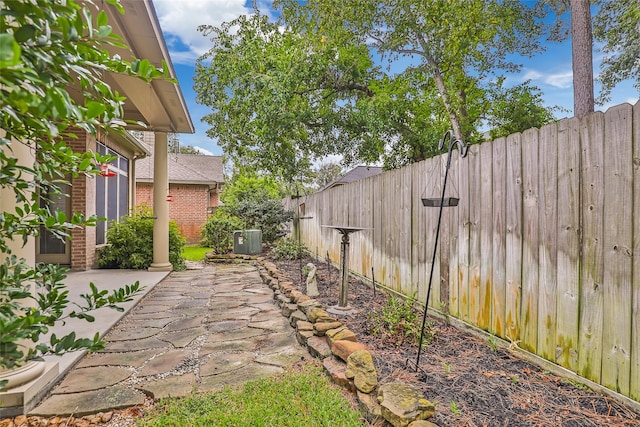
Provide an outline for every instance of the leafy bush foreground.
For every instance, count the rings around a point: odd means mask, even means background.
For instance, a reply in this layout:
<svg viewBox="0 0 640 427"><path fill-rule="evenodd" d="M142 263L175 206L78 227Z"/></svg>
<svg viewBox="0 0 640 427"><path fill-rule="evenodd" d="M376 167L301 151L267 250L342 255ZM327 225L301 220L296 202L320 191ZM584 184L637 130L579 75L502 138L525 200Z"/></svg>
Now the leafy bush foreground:
<svg viewBox="0 0 640 427"><path fill-rule="evenodd" d="M103 268L140 269L147 269L153 261L153 213L149 207L144 205L138 207L132 217L123 217L119 223L112 223L107 232L107 239L108 245L101 249L98 259L98 265ZM185 270L185 263L181 253L186 241L180 232L177 223L172 220L169 224L169 260L175 270Z"/></svg>

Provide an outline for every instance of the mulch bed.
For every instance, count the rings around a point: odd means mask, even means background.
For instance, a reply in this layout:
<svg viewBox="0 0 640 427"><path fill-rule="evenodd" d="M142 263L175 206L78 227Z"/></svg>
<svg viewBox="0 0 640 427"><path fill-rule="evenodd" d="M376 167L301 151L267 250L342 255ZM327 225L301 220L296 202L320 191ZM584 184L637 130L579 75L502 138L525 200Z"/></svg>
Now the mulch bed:
<svg viewBox="0 0 640 427"><path fill-rule="evenodd" d="M555 375L515 356L507 349L500 348L476 336L434 318L429 318L434 337L427 347L422 348L419 370L414 369L418 346L400 336L375 337L372 332L368 313L382 310L387 300L387 294L379 289L375 293L371 286L351 278L348 291L349 304L355 308L363 308L360 312L339 318L372 353L381 384L397 380L415 385L424 393L425 397L436 404L436 414L431 420L439 426L519 426L597 427L602 426L640 426L640 415L614 399L594 392L583 385ZM301 278L300 267L312 261L317 267L318 287L320 295L317 299L326 307L338 305L338 269L311 258L290 261L269 259L274 263L305 291L306 286Z"/></svg>

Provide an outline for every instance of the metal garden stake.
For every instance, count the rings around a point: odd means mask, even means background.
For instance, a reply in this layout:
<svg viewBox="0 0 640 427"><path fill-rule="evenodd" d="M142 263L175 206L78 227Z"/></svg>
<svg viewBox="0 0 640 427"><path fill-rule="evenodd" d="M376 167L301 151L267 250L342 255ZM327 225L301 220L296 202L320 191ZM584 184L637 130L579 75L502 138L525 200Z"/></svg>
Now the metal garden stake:
<svg viewBox="0 0 640 427"><path fill-rule="evenodd" d="M440 231L443 207L447 206L456 206L458 201L456 198L448 198L445 201L445 192L448 178L448 174L451 162L451 158L453 147L457 145L460 153L460 157L463 158L467 155L468 147L465 143L458 139L455 139L451 130L448 130L444 135L438 146L439 151L443 148L447 137L449 139L448 154L441 197L438 199L422 199L424 206L439 207L439 213L437 225L430 273L421 329L418 350L415 364L416 372L419 368L419 364L427 315L428 307L432 284L436 254ZM407 364L410 362L407 359Z"/></svg>

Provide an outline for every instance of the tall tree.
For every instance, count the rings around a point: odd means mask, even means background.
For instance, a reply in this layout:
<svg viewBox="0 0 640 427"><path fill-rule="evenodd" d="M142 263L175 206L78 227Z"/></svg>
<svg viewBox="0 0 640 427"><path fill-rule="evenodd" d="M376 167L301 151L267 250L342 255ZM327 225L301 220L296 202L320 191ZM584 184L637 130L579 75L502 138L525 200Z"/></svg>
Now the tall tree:
<svg viewBox="0 0 640 427"><path fill-rule="evenodd" d="M203 118L211 127L207 132L238 165L260 170L268 170L291 181L297 178L302 170L309 170L312 158L340 152L358 151L354 138L361 138L361 121L353 108L359 95L371 96L371 89L367 86L368 75L374 71L365 47L350 44L346 38L340 40L317 37L305 37L281 27L256 10L252 16L242 16L217 28L212 26L204 26L199 29L212 40L213 47L197 61L195 83L197 102L210 107L212 112Z"/></svg>
<svg viewBox="0 0 640 427"><path fill-rule="evenodd" d="M453 126L470 142L481 141L480 127L488 118L488 112L505 110L489 107L503 100L493 95L504 91L498 70L516 71L518 65L508 60L509 53L534 53L538 47L535 35L539 33L536 11L517 2L487 1L457 2L441 1L430 7L406 0L398 2L365 0L337 8L334 1L316 0L302 4L292 0L284 0L276 4L282 8L281 22L271 22L257 11L217 27L204 26L199 29L211 39L213 47L197 61L195 84L198 102L212 109L204 119L210 126L207 135L218 140L225 153L238 164L257 170L267 170L290 181L297 179L301 170L309 170L312 160L334 154L344 156L343 164L368 163L383 160L386 167L393 168L430 157L437 152L437 142L445 131ZM381 55L390 67L407 57L411 64L394 71L376 65ZM537 88L524 84L520 90L531 95L523 99L535 100Z"/></svg>
<svg viewBox="0 0 640 427"><path fill-rule="evenodd" d="M564 41L571 33L572 41L572 59L574 94L574 116L579 117L594 111L593 40L603 43L601 49L604 54L600 67L601 71L599 78L601 85L601 91L597 99L599 103L607 102L612 89L619 83L628 79L635 80L634 85L640 90L640 16L640 1L636 0L629 1L595 0L591 2L587 0L541 0L540 5L549 7L555 14L557 18L549 38L556 41ZM570 12L569 26L562 17L566 12ZM596 14L592 21L591 8L596 5Z"/></svg>
<svg viewBox="0 0 640 427"><path fill-rule="evenodd" d="M317 188L321 188L330 183L341 177L343 173L342 168L338 163L334 162L323 162L317 167L315 171L316 175L315 182Z"/></svg>
<svg viewBox="0 0 640 427"><path fill-rule="evenodd" d="M532 55L542 49L537 40L543 29L537 19L542 16L540 9L528 7L524 2L490 0L417 2L413 0L382 1L374 0L364 0L344 5L338 9L332 0L311 0L302 5L295 0L281 0L274 3L283 6L284 21L302 30L312 27L322 32L331 32L334 27L348 29L353 36L364 42L370 42L372 47L378 54L393 60L403 57L414 63L413 67L419 70L427 83L431 81L437 90L456 137L469 141L474 140L480 115L473 109L485 107L482 101L487 101L487 94L482 92L498 71L515 71L520 67L509 59L509 54ZM472 101L479 101L475 106Z"/></svg>
<svg viewBox="0 0 640 427"><path fill-rule="evenodd" d="M579 118L593 112L595 103L594 97L593 58L592 52L593 48L593 41L591 21L591 13L590 9L591 5L589 0L571 0L570 4L571 14L572 58L574 97L574 115Z"/></svg>

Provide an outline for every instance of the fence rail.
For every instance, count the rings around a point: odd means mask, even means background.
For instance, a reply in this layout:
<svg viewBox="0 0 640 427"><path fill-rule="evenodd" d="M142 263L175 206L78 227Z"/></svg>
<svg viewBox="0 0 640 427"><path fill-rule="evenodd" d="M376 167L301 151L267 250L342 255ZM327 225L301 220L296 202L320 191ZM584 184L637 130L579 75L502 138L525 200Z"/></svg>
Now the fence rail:
<svg viewBox="0 0 640 427"><path fill-rule="evenodd" d="M640 105L623 104L580 120L571 119L471 147L465 159L454 152L446 194L460 197L459 206L445 209L435 264L430 306L437 309L448 308L450 315L515 343L524 349L640 402ZM303 202L306 219L295 224L305 245L313 252L339 261L339 233L320 225L345 225L372 228L351 235L350 270L369 279L373 268L376 281L405 295L415 295L425 303L439 209L422 207L421 198L440 196L447 154L420 163L290 201L291 209Z"/></svg>

